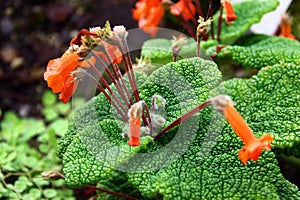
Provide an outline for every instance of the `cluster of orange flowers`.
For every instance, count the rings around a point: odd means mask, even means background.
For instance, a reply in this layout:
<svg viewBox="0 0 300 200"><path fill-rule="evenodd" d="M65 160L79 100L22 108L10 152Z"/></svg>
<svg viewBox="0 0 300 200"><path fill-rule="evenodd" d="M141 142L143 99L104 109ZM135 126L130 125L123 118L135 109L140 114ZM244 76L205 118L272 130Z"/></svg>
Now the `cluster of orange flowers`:
<svg viewBox="0 0 300 200"><path fill-rule="evenodd" d="M174 5L171 1L161 0L140 0L135 4L136 8L132 10L133 16L133 18L138 21L138 23L139 27L144 29L145 32L151 34L149 35L154 36L157 32L157 28L156 28L163 17L166 9L170 9L171 14L175 15L176 16L182 16L184 20L188 21L195 17L196 11L196 9L194 5L191 0L180 0L176 3ZM154 27L150 29L148 27Z"/></svg>
<svg viewBox="0 0 300 200"><path fill-rule="evenodd" d="M79 68L89 68L96 63L97 59L101 58L104 63L108 63L112 62L119 63L122 61L122 53L116 45L112 45L107 42L103 41L103 29L99 28L90 29L90 31L84 29L79 32L78 35L71 40L69 49L59 58L53 59L48 62L47 69L44 75L44 79L47 81L48 87L52 88L52 93L59 93L59 99L65 103L68 102L71 97L74 93L77 87L80 77L76 73ZM93 49L93 46L99 45L103 45L106 52L100 51ZM86 55L90 53L92 53L88 60Z"/></svg>
<svg viewBox="0 0 300 200"><path fill-rule="evenodd" d="M132 10L133 18L138 21L138 26L153 37L156 35L158 29L157 28L159 23L162 19L166 10L169 10L172 15L182 18L184 23L187 23L190 19L195 21L195 17L196 13L201 16L199 9L198 12L194 4L196 0L180 0L176 3L174 3L170 0L138 0L135 5L136 8ZM226 18L226 22L229 24L233 22L237 17L231 4L229 0L220 0L222 6L221 9L225 8ZM199 3L196 5L200 5Z"/></svg>

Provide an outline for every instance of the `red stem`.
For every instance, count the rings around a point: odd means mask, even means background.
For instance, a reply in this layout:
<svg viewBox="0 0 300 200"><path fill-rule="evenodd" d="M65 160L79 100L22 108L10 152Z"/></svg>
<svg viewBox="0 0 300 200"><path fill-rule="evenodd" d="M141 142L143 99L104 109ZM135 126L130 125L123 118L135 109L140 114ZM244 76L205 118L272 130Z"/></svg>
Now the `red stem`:
<svg viewBox="0 0 300 200"><path fill-rule="evenodd" d="M212 5L212 0L210 0L209 3L209 7L206 19L208 19L210 16L212 20L211 23L211 34L213 40L214 38L214 30L213 19L212 10L213 12Z"/></svg>
<svg viewBox="0 0 300 200"><path fill-rule="evenodd" d="M133 96L135 97L136 102L140 101L140 98L138 90L136 83L136 81L132 65L132 63L129 52L129 49L126 41L122 41L123 47L125 48L125 52L122 52L126 54L125 58L127 58L127 63L126 61L125 67L127 64L127 67L126 67L128 71L127 71L130 83L133 92ZM148 123L147 120L143 112L142 115L142 119L145 127L146 125L147 127ZM149 117L150 119L150 116Z"/></svg>
<svg viewBox="0 0 300 200"><path fill-rule="evenodd" d="M185 4L189 12L192 13L191 6L190 8L188 0L184 0L184 4ZM196 19L194 18L192 18L193 23L195 27L197 27L197 23L198 24Z"/></svg>
<svg viewBox="0 0 300 200"><path fill-rule="evenodd" d="M184 28L186 28L191 37L194 37L192 38L196 39L196 36L194 28L192 27L191 26L188 21L187 21L180 15L181 16L177 16L177 18Z"/></svg>
<svg viewBox="0 0 300 200"><path fill-rule="evenodd" d="M200 57L200 50L201 52L200 45L201 39L199 38L197 42L197 57Z"/></svg>
<svg viewBox="0 0 300 200"><path fill-rule="evenodd" d="M211 101L209 100L203 103L191 110L186 113L174 121L160 132L159 134L154 137L154 141L158 140L159 138L172 128L176 126L184 121L195 114L196 113L202 109L210 105L211 105Z"/></svg>
<svg viewBox="0 0 300 200"><path fill-rule="evenodd" d="M120 94L128 109L130 108L131 103L132 99L128 90L127 86L123 80L122 82L123 86L123 87L125 90L127 94L128 98L127 100L122 89L121 88L119 83L116 79L114 83L117 87L118 85L118 91ZM123 75L122 77L121 72L117 64L112 64L112 62L107 52L107 50L105 53L109 61L110 65L110 67L111 67L116 78L117 79L118 77L122 80L123 79ZM109 73L111 72L108 69ZM118 70L119 73L117 73ZM114 67L115 66L117 67ZM119 74L119 77L118 75Z"/></svg>
<svg viewBox="0 0 300 200"><path fill-rule="evenodd" d="M138 200L135 198L131 197L124 194L115 192L101 188L94 186L90 185L86 185L85 187L96 190L109 194L120 197L125 199L132 200Z"/></svg>
<svg viewBox="0 0 300 200"><path fill-rule="evenodd" d="M220 39L222 24L222 20L223 22L222 17L223 11L223 7L221 4L220 9L220 14L218 20L218 29L217 36L217 40L220 44Z"/></svg>
<svg viewBox="0 0 300 200"><path fill-rule="evenodd" d="M103 93L108 100L115 108L119 114L120 114L124 121L128 121L128 118L126 113L126 111L124 116L124 114L120 109L115 103L105 90L99 83L95 78L94 76L93 76L89 73L84 70L84 71L92 80L97 86L99 90Z"/></svg>
<svg viewBox="0 0 300 200"><path fill-rule="evenodd" d="M203 17L203 13L201 7L200 1L198 0L194 0L194 1L196 4L196 8L198 15Z"/></svg>
<svg viewBox="0 0 300 200"><path fill-rule="evenodd" d="M123 112L127 113L127 110L121 102L119 98L118 98L114 92L110 87L108 83L106 81L101 75L95 66L88 60L87 61L93 70L97 75L98 77L104 85L108 90L113 97L119 105L123 111ZM101 60L97 57L96 58L97 60ZM97 82L98 84L98 81Z"/></svg>
<svg viewBox="0 0 300 200"><path fill-rule="evenodd" d="M150 135L154 134L153 133L153 127L150 113L148 105L145 103L144 102L144 106L148 117L148 124L150 131Z"/></svg>
<svg viewBox="0 0 300 200"><path fill-rule="evenodd" d="M120 71L118 66L116 65L112 66L114 67L118 70L116 72L121 81L121 82L126 93L130 103L131 104L127 107L130 108L130 105L134 104L133 103L133 101L127 86L123 78L121 71Z"/></svg>
<svg viewBox="0 0 300 200"><path fill-rule="evenodd" d="M127 107L128 108L130 107L129 103L124 94L123 90L121 88L119 83L116 79L117 77L117 76L115 72L114 67L110 64L110 66L113 70L114 74L116 77L116 78L114 78L106 64L103 60L99 59L97 59L101 64L105 70L105 71L108 75L111 80L116 87L116 88L121 96L122 100L123 100ZM111 59L110 61L109 55L106 54L106 55L109 60L109 61L111 64ZM94 56L96 57L95 53L93 51ZM97 76L99 74L98 72Z"/></svg>

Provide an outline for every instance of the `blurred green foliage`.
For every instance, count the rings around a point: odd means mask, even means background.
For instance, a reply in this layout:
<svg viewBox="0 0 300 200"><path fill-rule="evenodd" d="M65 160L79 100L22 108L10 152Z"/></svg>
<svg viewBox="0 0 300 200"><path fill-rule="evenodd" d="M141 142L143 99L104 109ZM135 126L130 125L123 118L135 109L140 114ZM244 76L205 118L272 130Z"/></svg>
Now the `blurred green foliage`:
<svg viewBox="0 0 300 200"><path fill-rule="evenodd" d="M64 199L74 199L73 191L64 187L65 181L61 179L60 180L50 181L42 177L41 173L45 171L61 171L61 162L56 155L57 140L67 131L68 125L67 117L71 115L71 103L65 104L57 101L57 96L50 91L46 91L43 95L42 99L43 109L42 108L43 119L27 118L20 118L16 113L9 111L3 114L3 119L0 126L0 176L0 199L32 199L51 199L55 200ZM0 115L2 114L0 109Z"/></svg>

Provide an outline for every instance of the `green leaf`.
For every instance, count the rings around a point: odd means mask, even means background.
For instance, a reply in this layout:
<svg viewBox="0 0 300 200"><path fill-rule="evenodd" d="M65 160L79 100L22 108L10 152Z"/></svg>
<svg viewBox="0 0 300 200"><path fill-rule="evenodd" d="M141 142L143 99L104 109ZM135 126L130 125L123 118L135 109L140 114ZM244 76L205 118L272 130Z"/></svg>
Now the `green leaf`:
<svg viewBox="0 0 300 200"><path fill-rule="evenodd" d="M56 135L61 136L62 136L66 133L68 126L68 121L65 119L63 119L61 118L56 120L50 124L49 128L51 128L55 131Z"/></svg>
<svg viewBox="0 0 300 200"><path fill-rule="evenodd" d="M150 58L152 66L153 65L158 65L158 67L173 61L173 57L171 45L171 40L162 38L154 38L156 39L152 39L145 41L142 47L141 56L144 57ZM196 53L197 45L196 41L192 38L189 38L187 44L183 45L183 46L178 56L178 60L185 58L195 57Z"/></svg>
<svg viewBox="0 0 300 200"><path fill-rule="evenodd" d="M49 185L49 181L42 179L44 178L39 177L35 177L31 180L33 180L33 182L39 186L42 186Z"/></svg>
<svg viewBox="0 0 300 200"><path fill-rule="evenodd" d="M27 188L27 186L25 182L21 181L16 181L14 185L14 188L16 192L21 193Z"/></svg>
<svg viewBox="0 0 300 200"><path fill-rule="evenodd" d="M220 39L222 43L229 43L236 39L248 31L252 25L260 21L263 15L271 11L276 9L276 8L279 4L278 0L247 0L245 1L233 4L234 11L238 18L234 21L233 21L232 25L227 25L223 19L223 21L221 31L221 35ZM213 16L214 22L215 20L214 27L214 33L217 33L217 27L218 23L216 23L218 18L219 18L219 11ZM222 12L225 13L225 11Z"/></svg>
<svg viewBox="0 0 300 200"><path fill-rule="evenodd" d="M66 115L71 109L71 104L69 103L65 103L67 104L60 102L58 102L55 106L55 108L58 112L59 113L63 115Z"/></svg>
<svg viewBox="0 0 300 200"><path fill-rule="evenodd" d="M216 55L217 62L222 62L225 60L231 60L237 63L241 64L246 67L259 69L266 66L269 66L280 63L290 63L299 64L300 56L300 43L297 41L285 38L273 36L261 35L248 35L239 39L234 45L225 47L217 54L211 51L214 47L208 50L212 54Z"/></svg>
<svg viewBox="0 0 300 200"><path fill-rule="evenodd" d="M208 121L200 121L199 130L189 149L179 158L174 160L159 170L151 172L146 172L157 164L158 160L150 161L148 165L139 166L135 171L146 171L143 173L134 173L128 174L129 180L132 184L138 188L143 195L149 198L155 198L158 192L166 199L278 199L296 199L300 198L300 193L297 187L285 180L281 174L274 153L270 151L263 152L258 161L249 161L247 165L243 166L238 157L238 151L243 145L240 140L228 125L222 120L222 116L214 119L210 126L213 131L212 133L202 128L208 125L210 116L206 115L202 112L202 120L206 118ZM261 70L259 74L250 79L236 79L224 82L218 89L219 92L224 92L230 95L237 104L237 108L246 119L252 129L257 136L266 133L271 133L275 138L272 144L274 151L282 151L289 154L291 152L299 156L299 103L300 95L298 87L299 83L299 74L300 66L290 65L277 65ZM219 126L220 135L213 136L213 133L217 132ZM212 145L212 149L209 149L209 141ZM173 154L168 154L169 159Z"/></svg>
<svg viewBox="0 0 300 200"><path fill-rule="evenodd" d="M41 194L42 195L40 190L36 188L32 188L29 193L30 199L40 199L41 198Z"/></svg>
<svg viewBox="0 0 300 200"><path fill-rule="evenodd" d="M45 106L50 106L54 104L57 100L57 98L56 94L52 93L50 90L46 90L43 94L42 99L42 104Z"/></svg>
<svg viewBox="0 0 300 200"><path fill-rule="evenodd" d="M298 87L300 79L299 75L300 67L292 64L277 65L262 69L257 76L250 79L236 79L224 82L215 89L219 82L221 75L214 63L200 58L191 58L168 64L153 72L139 88L141 98L150 106L152 95L159 95L166 99L166 115L167 125L192 108L217 94L229 94L237 104L236 108L246 120L257 136L268 133L275 137L272 151L263 151L258 161L248 161L247 165L243 165L239 159L238 152L244 145L220 113L216 112L210 107L204 109L178 126L173 128L157 141L153 142L150 137L142 137L142 145L134 149L127 144L127 140L120 136L125 123L114 112L101 94L91 100L87 105L76 112L68 131L60 142L58 155L62 158L64 166L63 171L66 178L66 184L70 186L78 186L97 183L114 187L112 179L119 180L120 183L129 184L119 193L130 194L133 185L141 194L134 190L133 196L145 198L158 199L300 199L300 193L297 187L286 180L280 172L274 151L299 156L299 104L300 95ZM121 177L115 175L120 171L124 173Z"/></svg>
<svg viewBox="0 0 300 200"><path fill-rule="evenodd" d="M48 107L50 108L45 108L42 110L42 114L43 114L46 120L47 121L51 121L57 118L58 117L58 113L52 108Z"/></svg>
<svg viewBox="0 0 300 200"><path fill-rule="evenodd" d="M41 133L45 130L45 125L43 121L35 119L23 119L22 122L22 135L23 136L19 137L18 142L22 143L25 142L26 142L35 136Z"/></svg>
<svg viewBox="0 0 300 200"><path fill-rule="evenodd" d="M47 188L43 190L43 195L47 198L53 198L57 195L57 191L53 189L51 189Z"/></svg>

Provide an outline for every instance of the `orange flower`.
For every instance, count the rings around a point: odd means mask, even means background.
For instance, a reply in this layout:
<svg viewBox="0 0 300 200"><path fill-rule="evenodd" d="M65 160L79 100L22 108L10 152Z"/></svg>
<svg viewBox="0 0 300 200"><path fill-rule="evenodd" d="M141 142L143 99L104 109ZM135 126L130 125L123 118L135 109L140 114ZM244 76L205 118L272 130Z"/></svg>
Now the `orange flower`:
<svg viewBox="0 0 300 200"><path fill-rule="evenodd" d="M141 29L142 27L144 31L149 34L153 37L155 36L158 30L157 28L158 24L161 20L164 14L164 8L160 0L140 0L135 4L136 8L132 10L133 16L134 19L138 21L138 24ZM149 27L153 27L154 28L149 28Z"/></svg>
<svg viewBox="0 0 300 200"><path fill-rule="evenodd" d="M131 146L139 146L140 144L140 138L141 132L140 127L141 129L141 124L140 120L142 115L143 107L143 105L146 103L143 101L139 101L131 106L128 112L129 121L129 125L130 139L127 143Z"/></svg>
<svg viewBox="0 0 300 200"><path fill-rule="evenodd" d="M280 25L280 32L279 36L282 37L290 38L291 39L295 40L296 38L291 32L291 25L290 21L289 16L288 14L284 14L282 17Z"/></svg>
<svg viewBox="0 0 300 200"><path fill-rule="evenodd" d="M226 21L229 25L230 24L236 19L237 19L237 17L235 13L234 14L234 10L232 6L232 5L229 0L221 0L221 2L224 8L225 8L226 17Z"/></svg>
<svg viewBox="0 0 300 200"><path fill-rule="evenodd" d="M266 150L270 150L271 148L271 144L269 144L273 141L273 137L269 134L261 136L260 138L256 138L255 136L248 125L242 117L236 110L232 105L231 103L227 102L225 106L224 113L225 117L230 125L231 125L233 129L243 142L246 146L240 150L238 155L243 164L245 165L249 159L256 161L259 157L263 149Z"/></svg>
<svg viewBox="0 0 300 200"><path fill-rule="evenodd" d="M132 146L139 146L140 144L140 137L141 133L140 128L140 118L135 119L137 118L132 117L130 120L129 126L130 134L130 140L128 142L129 145Z"/></svg>
<svg viewBox="0 0 300 200"><path fill-rule="evenodd" d="M78 85L78 81L76 81L74 80L74 76L70 76L66 81L60 94L59 95L59 99L65 103L69 101L70 98L74 93Z"/></svg>
<svg viewBox="0 0 300 200"><path fill-rule="evenodd" d="M68 101L73 94L75 90L77 85L75 82L74 78L71 74L80 64L81 63L80 58L76 53L71 53L68 51L63 54L61 58L57 58L49 61L48 63L46 72L44 74L44 79L46 80L49 87L52 88L52 92L56 93L60 93L59 98L61 100L65 103Z"/></svg>
<svg viewBox="0 0 300 200"><path fill-rule="evenodd" d="M193 3L192 4L192 0L180 0L180 1L171 6L170 7L170 11L173 15L178 16L182 15L182 16L186 21L190 20L194 17L196 13L196 9Z"/></svg>

